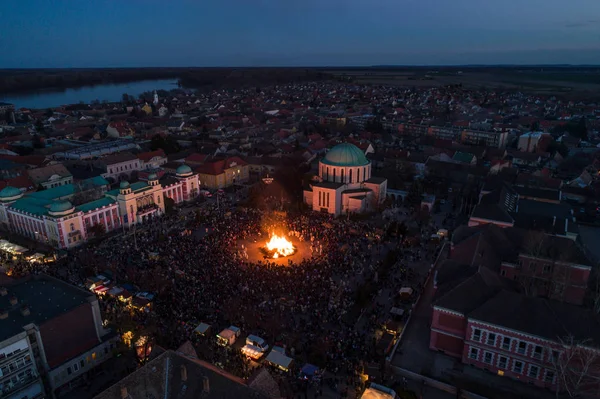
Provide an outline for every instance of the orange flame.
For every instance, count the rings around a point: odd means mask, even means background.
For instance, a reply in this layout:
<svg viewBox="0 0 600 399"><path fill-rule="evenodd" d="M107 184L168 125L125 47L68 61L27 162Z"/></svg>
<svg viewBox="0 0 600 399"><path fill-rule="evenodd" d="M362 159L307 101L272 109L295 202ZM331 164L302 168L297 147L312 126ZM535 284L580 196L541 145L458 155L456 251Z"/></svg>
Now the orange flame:
<svg viewBox="0 0 600 399"><path fill-rule="evenodd" d="M290 256L295 252L295 248L292 243L283 236L276 235L275 233L272 233L270 240L266 244L266 248L270 251L275 251L272 258L277 258L281 256Z"/></svg>

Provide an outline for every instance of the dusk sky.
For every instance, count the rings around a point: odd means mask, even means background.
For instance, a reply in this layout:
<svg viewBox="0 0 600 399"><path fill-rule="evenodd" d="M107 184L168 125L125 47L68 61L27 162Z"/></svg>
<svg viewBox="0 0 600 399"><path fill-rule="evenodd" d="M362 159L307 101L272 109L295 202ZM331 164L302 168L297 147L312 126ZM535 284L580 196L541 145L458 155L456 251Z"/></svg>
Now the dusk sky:
<svg viewBox="0 0 600 399"><path fill-rule="evenodd" d="M506 0L498 1L462 0L273 0L3 0L0 15L0 68L45 67L220 66L335 66L393 64L397 65L436 64L546 64L551 63L600 64L600 0Z"/></svg>

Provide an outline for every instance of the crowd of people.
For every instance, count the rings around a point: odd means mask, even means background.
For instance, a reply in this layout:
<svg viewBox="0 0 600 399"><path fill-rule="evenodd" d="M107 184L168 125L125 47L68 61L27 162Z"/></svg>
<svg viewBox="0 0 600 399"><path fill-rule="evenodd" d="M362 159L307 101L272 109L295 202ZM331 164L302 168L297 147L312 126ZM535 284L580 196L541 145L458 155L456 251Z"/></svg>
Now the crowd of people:
<svg viewBox="0 0 600 399"><path fill-rule="evenodd" d="M386 252L396 244L385 240L381 230L370 224L318 213L280 214L248 208L234 210L222 205L206 207L188 215L164 216L147 225L100 242L73 250L51 267L23 262L11 265L14 273L45 272L80 285L85 283L85 278L98 274L110 275L113 284L124 284L155 293L151 311L133 312L117 299L106 295L100 300L104 316L119 328L142 330L163 347L176 348L188 339L195 343L198 353L208 361L221 364L230 371L247 378L251 364L236 353L223 352L194 333L191 327L201 321L217 327L237 326L245 332L260 336L271 344L286 348L286 352L300 364L307 362L316 364L344 380L345 386L359 386L358 374L365 362L377 360L377 353L371 336L376 326L374 320L364 328L356 329L356 322L361 310L356 308L356 291L368 280L377 280L377 270ZM292 241L308 241L311 248L308 254L290 258L294 264L282 265L265 259L252 262L239 251L240 243L251 240L267 240L272 228L286 232ZM403 259L421 255L407 252ZM405 277L407 269L401 266ZM403 283L396 278L393 283Z"/></svg>

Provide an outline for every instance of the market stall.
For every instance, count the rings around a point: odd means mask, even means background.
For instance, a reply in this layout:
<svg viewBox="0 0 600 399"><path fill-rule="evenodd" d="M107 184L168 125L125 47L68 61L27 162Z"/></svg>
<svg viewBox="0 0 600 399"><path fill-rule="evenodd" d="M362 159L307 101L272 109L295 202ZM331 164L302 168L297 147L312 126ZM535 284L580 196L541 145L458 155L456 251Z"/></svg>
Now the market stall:
<svg viewBox="0 0 600 399"><path fill-rule="evenodd" d="M265 360L266 362L279 369L286 372L289 371L294 359L288 357L284 354L280 353L280 352L273 349L269 354Z"/></svg>

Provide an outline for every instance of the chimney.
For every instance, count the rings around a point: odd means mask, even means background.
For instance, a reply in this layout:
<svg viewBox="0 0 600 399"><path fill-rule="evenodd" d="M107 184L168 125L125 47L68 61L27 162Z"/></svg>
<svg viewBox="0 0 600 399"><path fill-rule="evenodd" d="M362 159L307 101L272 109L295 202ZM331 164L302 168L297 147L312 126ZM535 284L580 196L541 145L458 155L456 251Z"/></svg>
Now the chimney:
<svg viewBox="0 0 600 399"><path fill-rule="evenodd" d="M4 310L0 310L0 320L3 320L7 318L8 316L8 311L3 309Z"/></svg>
<svg viewBox="0 0 600 399"><path fill-rule="evenodd" d="M10 297L10 304L14 306L15 305L19 302L18 301L17 297L13 295L13 296Z"/></svg>
<svg viewBox="0 0 600 399"><path fill-rule="evenodd" d="M210 393L210 385L209 378L206 376L204 376L203 379L203 392L206 393Z"/></svg>
<svg viewBox="0 0 600 399"><path fill-rule="evenodd" d="M120 392L121 390L121 399L127 399L129 395L128 396L128 392L127 387L121 387Z"/></svg>
<svg viewBox="0 0 600 399"><path fill-rule="evenodd" d="M8 292L6 287L0 287L0 296L5 296L9 293Z"/></svg>
<svg viewBox="0 0 600 399"><path fill-rule="evenodd" d="M21 308L21 314L24 316L29 316L30 314L30 310L29 306L26 305Z"/></svg>
<svg viewBox="0 0 600 399"><path fill-rule="evenodd" d="M185 365L183 365L180 367L181 375L181 380L184 382L188 381L187 380L187 370Z"/></svg>

